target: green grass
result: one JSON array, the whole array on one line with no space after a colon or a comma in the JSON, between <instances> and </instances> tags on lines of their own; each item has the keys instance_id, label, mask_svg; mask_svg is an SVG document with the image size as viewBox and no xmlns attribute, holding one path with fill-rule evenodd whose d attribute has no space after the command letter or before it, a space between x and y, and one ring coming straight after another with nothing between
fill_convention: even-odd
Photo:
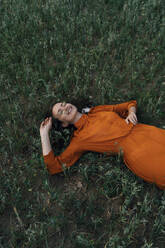
<instances>
[{"instance_id":1,"label":"green grass","mask_svg":"<svg viewBox=\"0 0 165 248\"><path fill-rule=\"evenodd\" d=\"M138 118L140 122L165 127L165 15L164 0L85 0L46 0L29 1L25 0L2 0L0 10L0 44L0 103L1 107L0 116L0 142L1 146L0 183L0 248L42 248L75 248L79 247L86 248L165 248L165 193L154 186L144 182L127 169L120 158L90 153L85 154L77 163L62 175L49 176L45 168L42 158L39 131L39 126L51 103L63 100L71 102L79 101L80 105L84 105L88 102L94 105L118 103L134 99L138 101ZM51 140L60 138L60 133L54 133ZM68 133L63 141L67 144Z\"/></svg>"}]
</instances>

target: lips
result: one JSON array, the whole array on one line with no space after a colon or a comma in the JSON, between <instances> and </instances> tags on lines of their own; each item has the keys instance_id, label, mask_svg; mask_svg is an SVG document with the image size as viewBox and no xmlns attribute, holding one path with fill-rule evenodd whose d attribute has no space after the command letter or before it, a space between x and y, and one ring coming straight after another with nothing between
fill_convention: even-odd
<instances>
[{"instance_id":1,"label":"lips","mask_svg":"<svg viewBox=\"0 0 165 248\"><path fill-rule=\"evenodd\" d=\"M69 107L65 110L65 114L69 114L68 115L70 114L72 110L72 106Z\"/></svg>"}]
</instances>

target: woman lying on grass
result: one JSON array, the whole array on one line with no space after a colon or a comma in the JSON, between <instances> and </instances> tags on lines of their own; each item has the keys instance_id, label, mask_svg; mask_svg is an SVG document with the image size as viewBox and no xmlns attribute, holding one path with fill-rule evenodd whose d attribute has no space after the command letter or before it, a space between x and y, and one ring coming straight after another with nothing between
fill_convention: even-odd
<instances>
[{"instance_id":1,"label":"woman lying on grass","mask_svg":"<svg viewBox=\"0 0 165 248\"><path fill-rule=\"evenodd\" d=\"M165 189L165 130L153 126L137 123L136 110L136 101L131 101L120 104L112 105L105 105L93 107L90 109L88 114L81 114L74 105L67 103L58 103L53 106L52 111L53 117L61 122L62 127L66 127L70 124L74 125L76 129L69 145L65 151L60 156L54 156L50 142L49 133L52 127L52 117L46 118L41 124L40 131L44 161L50 173L54 174L62 172L64 168L73 165L85 151L91 151L110 154L116 154L122 150L124 161L128 168L138 176L147 181L156 184L160 189Z\"/></svg>"}]
</instances>

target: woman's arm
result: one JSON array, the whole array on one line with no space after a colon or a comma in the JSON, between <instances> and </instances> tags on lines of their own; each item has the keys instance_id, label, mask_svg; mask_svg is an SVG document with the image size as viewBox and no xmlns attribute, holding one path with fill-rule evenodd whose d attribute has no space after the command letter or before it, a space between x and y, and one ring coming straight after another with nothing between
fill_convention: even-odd
<instances>
[{"instance_id":1,"label":"woman's arm","mask_svg":"<svg viewBox=\"0 0 165 248\"><path fill-rule=\"evenodd\" d=\"M95 113L101 111L112 111L117 113L123 118L124 118L127 124L130 122L131 122L135 125L137 124L137 120L136 113L137 104L136 100L131 100L133 101L125 102L120 104L110 105L101 105L91 108L92 109L88 112L91 113Z\"/></svg>"},{"instance_id":2,"label":"woman's arm","mask_svg":"<svg viewBox=\"0 0 165 248\"><path fill-rule=\"evenodd\" d=\"M101 105L91 108L92 109L88 112L91 113L95 113L101 111L112 111L118 113L121 117L126 118L128 115L128 113L132 107L135 107L136 110L137 104L136 100L131 100L133 101L125 102L120 104L110 105Z\"/></svg>"},{"instance_id":3,"label":"woman's arm","mask_svg":"<svg viewBox=\"0 0 165 248\"><path fill-rule=\"evenodd\" d=\"M65 150L65 151L58 156L55 156L51 146L49 136L49 132L52 127L52 119L51 117L46 119L41 123L40 128L40 132L42 147L42 151L44 158L44 162L50 174L54 174L59 173L64 171L64 169L74 164L79 158L83 153L82 147L80 145L77 141L76 139L72 138L72 140L70 144Z\"/></svg>"},{"instance_id":4,"label":"woman's arm","mask_svg":"<svg viewBox=\"0 0 165 248\"><path fill-rule=\"evenodd\" d=\"M52 149L50 142L49 133L49 132L52 127L52 118L50 117L51 118L47 118L41 123L40 128L40 134L41 138L42 150L43 156L45 156L49 154L49 153Z\"/></svg>"}]
</instances>

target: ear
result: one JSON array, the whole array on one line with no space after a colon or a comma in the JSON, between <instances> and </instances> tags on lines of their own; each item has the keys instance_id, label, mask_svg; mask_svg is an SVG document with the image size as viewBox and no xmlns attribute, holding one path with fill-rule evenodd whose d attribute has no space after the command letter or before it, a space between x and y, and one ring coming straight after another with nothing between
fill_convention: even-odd
<instances>
[{"instance_id":1,"label":"ear","mask_svg":"<svg viewBox=\"0 0 165 248\"><path fill-rule=\"evenodd\" d=\"M66 127L70 124L68 122L62 122L62 127Z\"/></svg>"}]
</instances>

